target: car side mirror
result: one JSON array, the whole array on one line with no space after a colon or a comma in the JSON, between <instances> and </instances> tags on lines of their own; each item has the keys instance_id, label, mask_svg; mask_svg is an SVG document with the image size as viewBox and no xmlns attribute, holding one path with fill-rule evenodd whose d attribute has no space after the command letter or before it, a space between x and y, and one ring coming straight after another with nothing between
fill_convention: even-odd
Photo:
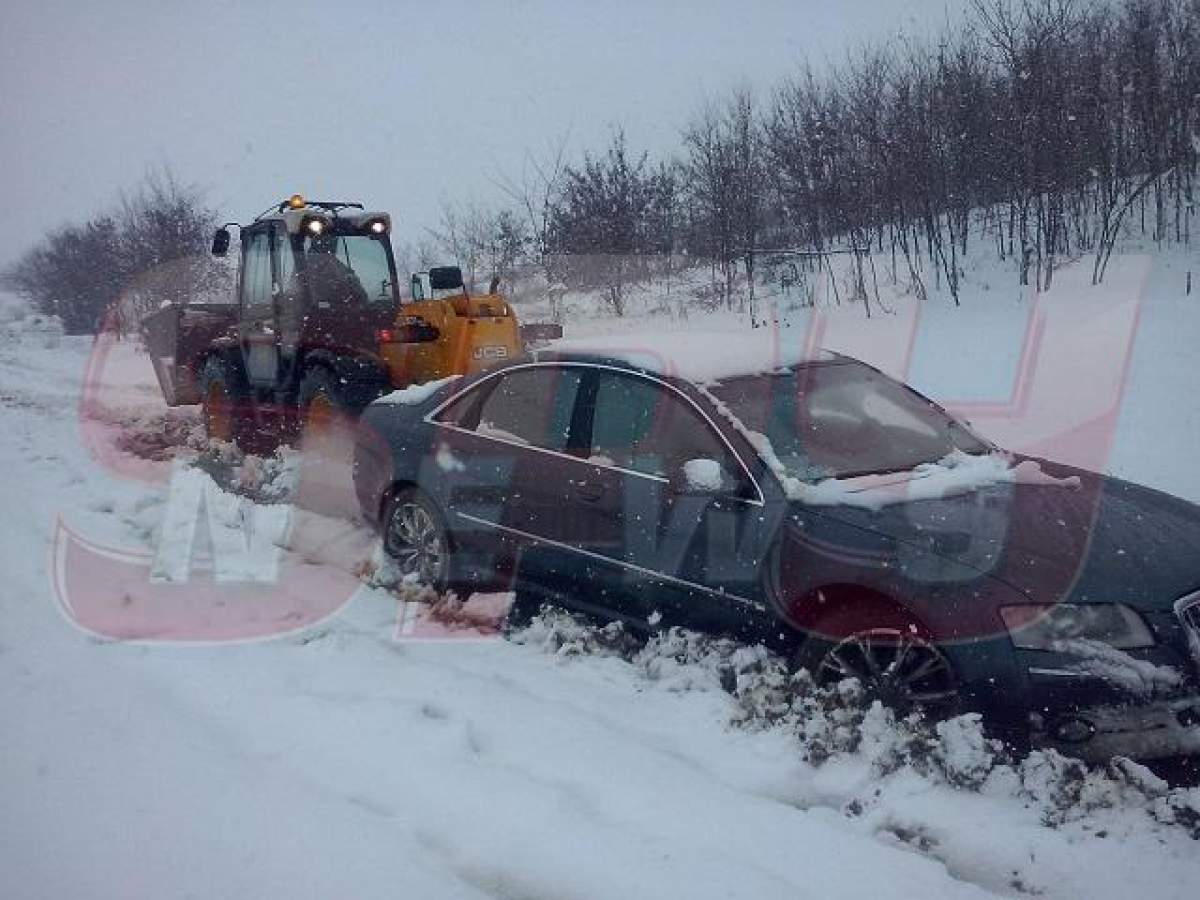
<instances>
[{"instance_id":1,"label":"car side mirror","mask_svg":"<svg viewBox=\"0 0 1200 900\"><path fill-rule=\"evenodd\" d=\"M689 459L674 470L669 478L669 485L673 494L685 496L705 496L714 495L726 491L730 482L726 472L719 461L705 458Z\"/></svg>"},{"instance_id":2,"label":"car side mirror","mask_svg":"<svg viewBox=\"0 0 1200 900\"><path fill-rule=\"evenodd\" d=\"M231 236L229 230L224 227L220 227L214 234L211 248L211 252L214 257L222 257L226 256L230 245Z\"/></svg>"}]
</instances>

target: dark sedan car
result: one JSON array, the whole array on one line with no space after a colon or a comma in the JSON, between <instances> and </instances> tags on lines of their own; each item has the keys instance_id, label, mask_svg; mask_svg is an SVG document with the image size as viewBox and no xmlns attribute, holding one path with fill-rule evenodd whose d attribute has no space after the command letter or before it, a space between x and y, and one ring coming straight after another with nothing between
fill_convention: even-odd
<instances>
[{"instance_id":1,"label":"dark sedan car","mask_svg":"<svg viewBox=\"0 0 1200 900\"><path fill-rule=\"evenodd\" d=\"M1200 509L1179 499L1113 478L1001 452L930 400L855 359L827 354L789 366L698 383L602 356L558 353L516 363L468 379L403 391L374 404L364 413L354 468L358 498L403 572L439 587L515 586L521 597L541 598L644 629L681 625L772 645L826 682L856 676L873 695L898 706L917 704L936 713L978 709L1002 734L1092 758L1119 753L1145 758L1200 752L1200 701L1195 683L1200 650Z\"/></svg>"}]
</instances>

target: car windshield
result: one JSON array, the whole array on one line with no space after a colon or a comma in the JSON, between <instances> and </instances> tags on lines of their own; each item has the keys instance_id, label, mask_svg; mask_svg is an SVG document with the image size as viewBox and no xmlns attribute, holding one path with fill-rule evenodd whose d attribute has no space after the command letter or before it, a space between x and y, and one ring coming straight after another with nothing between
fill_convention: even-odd
<instances>
[{"instance_id":1,"label":"car windshield","mask_svg":"<svg viewBox=\"0 0 1200 900\"><path fill-rule=\"evenodd\" d=\"M799 366L773 373L727 379L710 390L749 430L764 435L786 473L806 481L909 470L920 464L939 460L956 450L976 454L988 451L988 446L938 406L907 387L862 364L846 361Z\"/></svg>"},{"instance_id":2,"label":"car windshield","mask_svg":"<svg viewBox=\"0 0 1200 900\"><path fill-rule=\"evenodd\" d=\"M357 299L370 304L387 304L393 301L393 282L385 240L373 235L349 234L326 234L305 239L306 264L308 271L318 278L349 282Z\"/></svg>"}]
</instances>

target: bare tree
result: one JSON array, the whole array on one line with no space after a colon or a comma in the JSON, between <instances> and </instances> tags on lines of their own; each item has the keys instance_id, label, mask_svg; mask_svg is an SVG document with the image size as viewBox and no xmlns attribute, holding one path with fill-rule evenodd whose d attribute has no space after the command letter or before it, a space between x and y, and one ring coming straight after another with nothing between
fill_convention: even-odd
<instances>
[{"instance_id":1,"label":"bare tree","mask_svg":"<svg viewBox=\"0 0 1200 900\"><path fill-rule=\"evenodd\" d=\"M524 223L513 210L491 208L477 201L469 201L457 204L443 201L440 228L430 232L436 244L462 267L465 285L470 293L477 293L480 284L504 281L512 282L516 265L526 252L529 240Z\"/></svg>"},{"instance_id":2,"label":"bare tree","mask_svg":"<svg viewBox=\"0 0 1200 900\"><path fill-rule=\"evenodd\" d=\"M580 167L566 167L561 201L553 208L549 245L551 252L558 254L567 280L579 288L601 290L606 303L615 315L625 315L628 287L645 279L654 269L653 260L671 254L674 217L672 206L677 195L670 166L650 167L647 153L632 158L622 131L617 130L603 156L586 155Z\"/></svg>"},{"instance_id":3,"label":"bare tree","mask_svg":"<svg viewBox=\"0 0 1200 900\"><path fill-rule=\"evenodd\" d=\"M228 286L227 270L212 259L207 249L216 218L198 189L183 185L167 170L149 173L137 187L123 195L115 211L98 215L84 223L56 228L2 276L3 284L43 312L60 316L68 333L94 332L110 313L123 317L125 325L132 326L146 313L166 304L181 304L208 297Z\"/></svg>"},{"instance_id":4,"label":"bare tree","mask_svg":"<svg viewBox=\"0 0 1200 900\"><path fill-rule=\"evenodd\" d=\"M748 89L734 91L723 105L707 104L683 132L687 155L684 168L688 181L688 197L696 226L699 230L698 248L715 261L714 274L719 271L723 279L722 293L727 305L732 305L734 280L742 256L757 243L762 192L762 158L754 98Z\"/></svg>"},{"instance_id":5,"label":"bare tree","mask_svg":"<svg viewBox=\"0 0 1200 900\"><path fill-rule=\"evenodd\" d=\"M904 38L855 52L842 64L818 73L806 67L779 84L766 102L755 106L745 93L699 108L682 135L683 187L667 219L647 207L631 213L618 186L631 183L627 173L592 155L563 182L554 240L578 253L619 252L670 221L672 237L655 248L680 243L693 258L712 259L713 282L731 298L735 256L744 245L817 251L870 246L891 256L892 279L906 278L919 298L942 286L957 303L970 240L981 235L1023 283L1048 290L1062 261L1093 255L1093 278L1099 282L1116 245L1124 236L1187 244L1197 209L1194 185L1200 147L1200 0L975 0L964 24L929 39ZM616 204L592 209L593 224L576 214L590 203L589 194Z\"/></svg>"},{"instance_id":6,"label":"bare tree","mask_svg":"<svg viewBox=\"0 0 1200 900\"><path fill-rule=\"evenodd\" d=\"M551 314L557 320L562 315L556 304L561 297L560 291L554 289L563 278L555 265L555 255L551 251L551 233L555 210L559 202L567 166L566 153L571 133L567 130L549 143L542 155L526 152L519 175L514 177L501 173L492 180L523 215L526 228L526 252L543 277L551 304Z\"/></svg>"}]
</instances>

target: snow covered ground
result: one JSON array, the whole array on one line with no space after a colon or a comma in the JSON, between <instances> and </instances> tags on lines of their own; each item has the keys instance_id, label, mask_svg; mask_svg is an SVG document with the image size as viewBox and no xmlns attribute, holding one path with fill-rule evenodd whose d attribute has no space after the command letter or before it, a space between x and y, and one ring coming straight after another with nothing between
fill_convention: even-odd
<instances>
[{"instance_id":1,"label":"snow covered ground","mask_svg":"<svg viewBox=\"0 0 1200 900\"><path fill-rule=\"evenodd\" d=\"M100 544L154 551L163 536L172 455L199 435L187 414L166 417L146 358L122 344L101 371L89 369L90 341L66 338L57 349L30 342L0 344L0 572L0 707L7 723L0 731L0 894L6 898L109 897L848 897L1192 897L1200 875L1200 794L1172 793L1134 767L1084 776L1051 759L963 774L982 753L970 728L941 735L935 752L951 762L923 768L894 747L897 731L868 718L859 749L817 764L790 725L734 727L740 707L705 664L670 646L640 655L574 651L589 638L540 621L516 642L449 632L450 640L396 639L405 614L391 591L364 583L347 603L272 640L195 642L109 640L74 626L55 598L52 551L59 521ZM1146 289L1106 469L1200 501L1200 475L1192 450L1200 440L1193 365L1200 336L1200 299L1182 296L1181 259L1114 263L1114 292ZM909 341L895 338L914 317L907 306L860 329L832 323L826 345L858 351L937 397L969 408L980 429L1009 427L1035 447L1046 438L1037 420L984 404L1010 395L1018 376L1031 301L979 283L961 311L930 303ZM360 525L333 517L334 556L284 541L283 555L305 555L314 585L327 575L339 584L370 568L372 541ZM652 322L685 350L742 325L731 315ZM567 333L637 343L648 322L595 319L569 325ZM99 400L80 411L85 374L97 382ZM140 458L119 451L132 431ZM288 477L286 462L256 477ZM152 435L165 422L171 434L157 447Z\"/></svg>"}]
</instances>

